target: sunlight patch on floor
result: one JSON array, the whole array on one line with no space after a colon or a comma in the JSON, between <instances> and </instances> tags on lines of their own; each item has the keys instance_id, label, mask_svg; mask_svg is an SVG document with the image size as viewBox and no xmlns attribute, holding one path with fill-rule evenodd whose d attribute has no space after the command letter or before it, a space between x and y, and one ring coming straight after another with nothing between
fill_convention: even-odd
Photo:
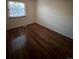
<instances>
[{"instance_id":1,"label":"sunlight patch on floor","mask_svg":"<svg viewBox=\"0 0 79 59\"><path fill-rule=\"evenodd\" d=\"M25 43L26 45L26 40L27 40L25 36L24 35L20 35L22 36L19 36L12 40L11 44L12 50L16 50L21 48L24 47Z\"/></svg>"}]
</instances>

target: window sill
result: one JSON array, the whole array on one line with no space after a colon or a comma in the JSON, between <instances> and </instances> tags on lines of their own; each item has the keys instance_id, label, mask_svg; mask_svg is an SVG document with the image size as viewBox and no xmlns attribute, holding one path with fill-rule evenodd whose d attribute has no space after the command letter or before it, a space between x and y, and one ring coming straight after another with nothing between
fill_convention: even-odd
<instances>
[{"instance_id":1,"label":"window sill","mask_svg":"<svg viewBox=\"0 0 79 59\"><path fill-rule=\"evenodd\" d=\"M27 16L21 16L19 17L7 17L10 19L19 18L23 18Z\"/></svg>"}]
</instances>

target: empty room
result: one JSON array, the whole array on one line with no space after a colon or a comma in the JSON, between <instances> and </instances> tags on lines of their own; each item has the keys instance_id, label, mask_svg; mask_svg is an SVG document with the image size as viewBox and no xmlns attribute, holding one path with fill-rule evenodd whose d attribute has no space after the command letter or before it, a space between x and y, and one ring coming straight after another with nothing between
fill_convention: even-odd
<instances>
[{"instance_id":1,"label":"empty room","mask_svg":"<svg viewBox=\"0 0 79 59\"><path fill-rule=\"evenodd\" d=\"M73 59L73 0L7 0L7 11L6 9L7 13L6 26L6 58L9 59Z\"/></svg>"}]
</instances>

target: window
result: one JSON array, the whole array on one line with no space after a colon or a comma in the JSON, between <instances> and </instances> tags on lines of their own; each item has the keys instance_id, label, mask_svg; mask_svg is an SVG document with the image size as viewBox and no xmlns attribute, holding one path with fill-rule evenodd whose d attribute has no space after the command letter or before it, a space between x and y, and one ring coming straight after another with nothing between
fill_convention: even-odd
<instances>
[{"instance_id":1,"label":"window","mask_svg":"<svg viewBox=\"0 0 79 59\"><path fill-rule=\"evenodd\" d=\"M9 12L8 10L8 16L11 17L21 17L26 15L25 8L25 7L24 3L20 2L16 2L10 1L8 3L8 8Z\"/></svg>"}]
</instances>

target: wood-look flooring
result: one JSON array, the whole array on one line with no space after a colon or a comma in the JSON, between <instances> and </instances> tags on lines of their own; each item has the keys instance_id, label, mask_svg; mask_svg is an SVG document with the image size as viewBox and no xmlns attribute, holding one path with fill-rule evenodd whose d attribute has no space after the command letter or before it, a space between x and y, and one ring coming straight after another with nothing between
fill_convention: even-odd
<instances>
[{"instance_id":1,"label":"wood-look flooring","mask_svg":"<svg viewBox=\"0 0 79 59\"><path fill-rule=\"evenodd\" d=\"M71 58L69 57L73 57L73 40L62 35L58 33L47 28L36 23L34 23L23 27L15 28L16 29L7 30L6 41L6 58L9 59L68 59L68 57Z\"/></svg>"}]
</instances>

